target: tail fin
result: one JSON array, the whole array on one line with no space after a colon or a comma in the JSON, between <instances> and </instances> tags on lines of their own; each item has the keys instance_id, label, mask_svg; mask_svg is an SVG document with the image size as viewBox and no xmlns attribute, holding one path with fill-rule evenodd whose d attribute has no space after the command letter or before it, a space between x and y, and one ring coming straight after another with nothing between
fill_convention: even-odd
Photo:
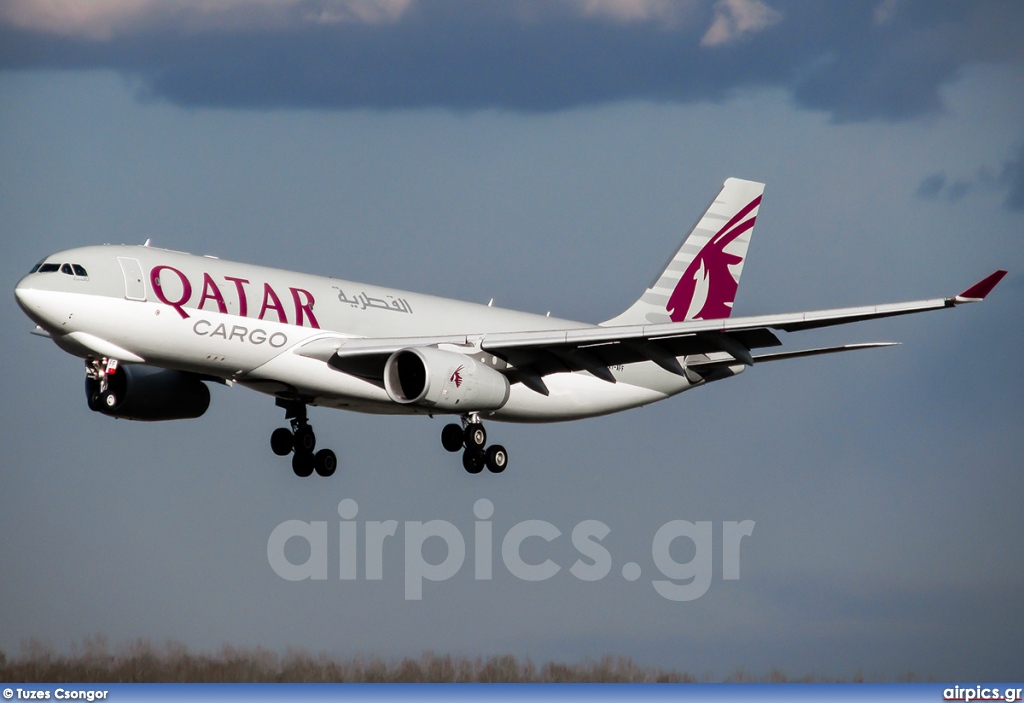
<instances>
[{"instance_id":1,"label":"tail fin","mask_svg":"<svg viewBox=\"0 0 1024 703\"><path fill-rule=\"evenodd\" d=\"M662 272L636 303L620 315L601 324L605 326L656 323L702 319L722 319L730 316L745 258L765 184L730 178L724 183L721 191L695 226Z\"/></svg>"}]
</instances>

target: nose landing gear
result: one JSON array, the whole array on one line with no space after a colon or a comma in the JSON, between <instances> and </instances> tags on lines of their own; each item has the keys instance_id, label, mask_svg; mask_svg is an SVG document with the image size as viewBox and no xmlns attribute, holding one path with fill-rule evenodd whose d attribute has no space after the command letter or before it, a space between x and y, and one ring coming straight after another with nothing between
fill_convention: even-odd
<instances>
[{"instance_id":1,"label":"nose landing gear","mask_svg":"<svg viewBox=\"0 0 1024 703\"><path fill-rule=\"evenodd\" d=\"M122 400L110 386L110 379L118 372L118 360L104 358L102 359L90 358L86 360L87 396L88 407L94 411L112 410Z\"/></svg>"},{"instance_id":2,"label":"nose landing gear","mask_svg":"<svg viewBox=\"0 0 1024 703\"><path fill-rule=\"evenodd\" d=\"M464 449L462 461L464 469L471 474L479 474L485 465L491 473L501 473L508 465L508 453L502 445L492 445L486 448L487 433L477 413L462 416L462 425L452 423L445 426L441 434L441 443L446 450L453 453Z\"/></svg>"},{"instance_id":3,"label":"nose landing gear","mask_svg":"<svg viewBox=\"0 0 1024 703\"><path fill-rule=\"evenodd\" d=\"M271 434L271 449L277 456L285 456L292 452L292 470L298 477L308 477L315 471L319 476L328 477L335 473L337 466L337 458L333 451L325 448L315 452L316 440L314 432L308 421L305 404L278 400L278 405L286 409L286 418L290 420L291 428L278 428Z\"/></svg>"}]
</instances>

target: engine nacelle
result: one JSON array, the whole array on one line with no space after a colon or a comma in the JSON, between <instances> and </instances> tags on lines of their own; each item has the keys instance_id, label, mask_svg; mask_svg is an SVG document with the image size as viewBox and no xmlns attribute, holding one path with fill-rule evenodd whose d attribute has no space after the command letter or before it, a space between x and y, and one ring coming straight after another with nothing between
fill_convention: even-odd
<instances>
[{"instance_id":1,"label":"engine nacelle","mask_svg":"<svg viewBox=\"0 0 1024 703\"><path fill-rule=\"evenodd\" d=\"M210 393L208 388L195 374L140 365L119 365L114 373L107 375L108 387L104 393L100 393L100 382L92 378L86 378L86 394L90 409L117 418L144 421L155 421L198 418L204 414L210 403Z\"/></svg>"},{"instance_id":2,"label":"engine nacelle","mask_svg":"<svg viewBox=\"0 0 1024 703\"><path fill-rule=\"evenodd\" d=\"M395 352L387 361L384 373L385 388L390 398L397 403L418 405L447 412L469 412L500 409L509 399L510 385L506 377L497 371L465 355L432 347L411 347Z\"/></svg>"}]
</instances>

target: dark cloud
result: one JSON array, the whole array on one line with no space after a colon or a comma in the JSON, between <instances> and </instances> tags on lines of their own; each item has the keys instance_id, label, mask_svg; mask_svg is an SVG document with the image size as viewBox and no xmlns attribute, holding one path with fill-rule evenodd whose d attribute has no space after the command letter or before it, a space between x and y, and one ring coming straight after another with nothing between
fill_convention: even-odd
<instances>
[{"instance_id":1,"label":"dark cloud","mask_svg":"<svg viewBox=\"0 0 1024 703\"><path fill-rule=\"evenodd\" d=\"M999 172L987 167L979 168L973 176L951 179L944 173L936 173L923 178L916 191L917 196L929 200L944 200L950 202L956 202L975 192L994 192L1004 194L1004 204L1007 209L1019 212L1024 210L1024 144L1015 149L1013 157L1004 161Z\"/></svg>"},{"instance_id":2,"label":"dark cloud","mask_svg":"<svg viewBox=\"0 0 1024 703\"><path fill-rule=\"evenodd\" d=\"M1006 162L1000 175L1000 180L1008 190L1004 203L1008 209L1015 211L1024 211L1024 144L1017 151L1016 156Z\"/></svg>"},{"instance_id":3,"label":"dark cloud","mask_svg":"<svg viewBox=\"0 0 1024 703\"><path fill-rule=\"evenodd\" d=\"M901 120L941 110L941 90L966 63L1021 58L1017 31L1024 26L1024 7L1015 2L858 2L827 6L808 0L771 0L778 21L718 46L701 46L701 40L716 15L713 3L699 5L672 21L659 18L628 22L525 2L505 4L420 0L396 21L379 23L287 24L277 28L184 30L170 23L149 23L102 40L0 26L0 69L114 69L131 76L143 95L186 106L240 108L378 109L439 107L463 110L494 108L527 111L549 111L626 100L683 102L724 99L741 88L766 86L788 88L800 106L828 112L836 121Z\"/></svg>"},{"instance_id":4,"label":"dark cloud","mask_svg":"<svg viewBox=\"0 0 1024 703\"><path fill-rule=\"evenodd\" d=\"M937 173L928 176L922 180L917 190L917 195L922 198L931 200L938 199L945 189L947 181L946 175L942 173Z\"/></svg>"},{"instance_id":5,"label":"dark cloud","mask_svg":"<svg viewBox=\"0 0 1024 703\"><path fill-rule=\"evenodd\" d=\"M983 178L960 178L950 181L945 174L939 173L927 177L923 179L917 190L917 195L926 199L937 200L941 199L950 202L956 202L973 192L980 189L991 189L994 184Z\"/></svg>"}]
</instances>

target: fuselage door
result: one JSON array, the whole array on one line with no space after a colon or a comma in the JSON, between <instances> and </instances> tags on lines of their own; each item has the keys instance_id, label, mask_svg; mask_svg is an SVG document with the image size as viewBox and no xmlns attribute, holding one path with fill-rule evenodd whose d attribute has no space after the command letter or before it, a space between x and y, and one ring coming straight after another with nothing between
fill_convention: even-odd
<instances>
[{"instance_id":1,"label":"fuselage door","mask_svg":"<svg viewBox=\"0 0 1024 703\"><path fill-rule=\"evenodd\" d=\"M122 257L117 257L122 270L125 282L125 297L130 300L146 301L146 292L141 265L137 259Z\"/></svg>"}]
</instances>

